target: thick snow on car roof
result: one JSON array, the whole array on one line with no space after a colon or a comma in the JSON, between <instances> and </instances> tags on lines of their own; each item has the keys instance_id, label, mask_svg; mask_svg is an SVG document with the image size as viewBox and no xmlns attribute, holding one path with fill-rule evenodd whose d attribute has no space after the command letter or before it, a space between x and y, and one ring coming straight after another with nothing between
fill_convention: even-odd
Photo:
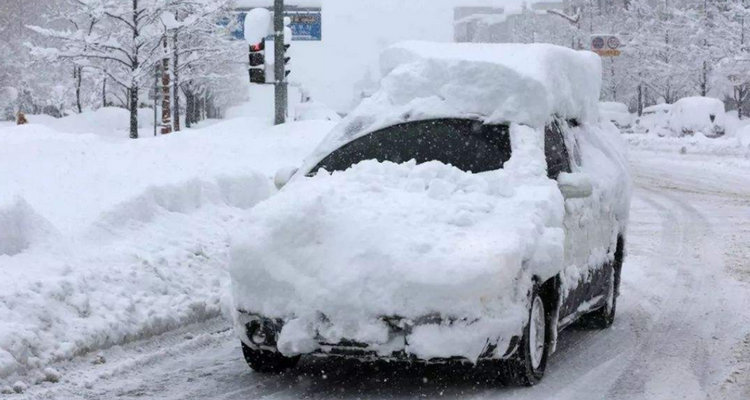
<instances>
[{"instance_id":1,"label":"thick snow on car roof","mask_svg":"<svg viewBox=\"0 0 750 400\"><path fill-rule=\"evenodd\" d=\"M364 100L323 142L314 154L306 162L302 170L308 170L329 153L345 144L376 130L403 122L440 118L474 118L490 123L517 123L542 128L554 115L568 119L577 119L582 122L597 120L601 83L601 59L594 53L545 44L509 44L439 43L410 41L397 44L386 49L381 56L382 80L380 90L370 98Z\"/></svg>"},{"instance_id":2,"label":"thick snow on car roof","mask_svg":"<svg viewBox=\"0 0 750 400\"><path fill-rule=\"evenodd\" d=\"M461 113L477 114L494 122L512 122L536 125L546 122L553 113L568 118L586 119L596 115L601 87L601 59L593 53L547 44L514 44L440 43L410 41L397 44L385 50L381 56L381 69L385 79L383 89L389 93L392 100L396 105L433 95L442 98L446 105Z\"/></svg>"}]
</instances>

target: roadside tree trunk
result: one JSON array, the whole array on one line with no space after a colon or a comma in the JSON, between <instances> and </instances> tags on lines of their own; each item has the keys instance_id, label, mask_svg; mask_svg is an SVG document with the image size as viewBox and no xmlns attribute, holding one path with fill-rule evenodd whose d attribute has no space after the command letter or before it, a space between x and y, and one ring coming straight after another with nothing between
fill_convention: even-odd
<instances>
[{"instance_id":1,"label":"roadside tree trunk","mask_svg":"<svg viewBox=\"0 0 750 400\"><path fill-rule=\"evenodd\" d=\"M107 101L107 80L106 76L103 80L102 89L102 107L106 107L108 106Z\"/></svg>"},{"instance_id":2,"label":"roadside tree trunk","mask_svg":"<svg viewBox=\"0 0 750 400\"><path fill-rule=\"evenodd\" d=\"M178 45L178 33L176 29L173 36L173 53L172 58L173 66L172 70L173 78L172 86L173 90L173 130L178 133L181 129L180 122L180 98L179 93L180 89L179 84L179 72L178 68L179 64Z\"/></svg>"},{"instance_id":3,"label":"roadside tree trunk","mask_svg":"<svg viewBox=\"0 0 750 400\"><path fill-rule=\"evenodd\" d=\"M134 51L133 50L131 69L132 74L130 92L130 130L130 139L138 139L138 94L139 90L136 76L139 68L139 55L137 43L140 34L139 29L139 23L138 0L132 0L133 11L132 16L132 20Z\"/></svg>"},{"instance_id":4,"label":"roadside tree trunk","mask_svg":"<svg viewBox=\"0 0 750 400\"><path fill-rule=\"evenodd\" d=\"M193 96L189 89L185 89L186 109L186 115L185 122L187 128L191 128L193 123L194 107L193 100Z\"/></svg>"},{"instance_id":5,"label":"roadside tree trunk","mask_svg":"<svg viewBox=\"0 0 750 400\"><path fill-rule=\"evenodd\" d=\"M74 68L74 72L76 99L76 103L77 109L79 114L82 113L81 90L82 82L82 73L83 67L77 66Z\"/></svg>"},{"instance_id":6,"label":"roadside tree trunk","mask_svg":"<svg viewBox=\"0 0 750 400\"><path fill-rule=\"evenodd\" d=\"M170 61L168 55L169 54L168 50L167 35L163 36L164 57L162 60L162 125L161 134L170 134L172 131L172 122L171 115L172 113L171 102Z\"/></svg>"}]
</instances>

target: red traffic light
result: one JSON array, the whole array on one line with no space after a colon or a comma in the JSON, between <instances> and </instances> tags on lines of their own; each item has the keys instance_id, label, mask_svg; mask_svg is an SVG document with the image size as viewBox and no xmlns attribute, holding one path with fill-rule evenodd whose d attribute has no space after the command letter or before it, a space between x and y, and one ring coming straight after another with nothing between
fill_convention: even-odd
<instances>
[{"instance_id":1,"label":"red traffic light","mask_svg":"<svg viewBox=\"0 0 750 400\"><path fill-rule=\"evenodd\" d=\"M250 47L250 51L253 52L257 52L264 51L265 49L265 40L260 43L255 45L251 45Z\"/></svg>"}]
</instances>

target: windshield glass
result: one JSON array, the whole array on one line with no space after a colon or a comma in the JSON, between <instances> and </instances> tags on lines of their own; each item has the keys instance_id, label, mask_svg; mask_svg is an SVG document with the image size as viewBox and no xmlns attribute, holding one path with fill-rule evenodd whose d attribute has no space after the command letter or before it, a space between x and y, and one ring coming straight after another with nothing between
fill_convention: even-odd
<instances>
[{"instance_id":1,"label":"windshield glass","mask_svg":"<svg viewBox=\"0 0 750 400\"><path fill-rule=\"evenodd\" d=\"M476 173L501 169L506 161L510 160L511 148L508 125L486 125L479 121L464 119L436 119L399 124L374 132L349 143L333 152L320 162L311 172L312 175L322 168L328 171L342 171L364 160L390 161L396 163L402 163L414 159L418 163L437 161L454 166L464 171Z\"/></svg>"}]
</instances>

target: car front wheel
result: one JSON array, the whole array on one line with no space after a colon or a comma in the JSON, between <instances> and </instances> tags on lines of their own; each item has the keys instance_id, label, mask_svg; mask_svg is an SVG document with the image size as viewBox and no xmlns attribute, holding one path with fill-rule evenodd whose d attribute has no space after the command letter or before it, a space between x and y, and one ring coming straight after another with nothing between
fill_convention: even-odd
<instances>
[{"instance_id":1,"label":"car front wheel","mask_svg":"<svg viewBox=\"0 0 750 400\"><path fill-rule=\"evenodd\" d=\"M548 358L551 336L550 321L546 311L544 302L539 294L538 287L535 286L532 294L529 312L529 319L515 355L507 361L505 379L509 384L527 386L533 386L543 378Z\"/></svg>"}]
</instances>

